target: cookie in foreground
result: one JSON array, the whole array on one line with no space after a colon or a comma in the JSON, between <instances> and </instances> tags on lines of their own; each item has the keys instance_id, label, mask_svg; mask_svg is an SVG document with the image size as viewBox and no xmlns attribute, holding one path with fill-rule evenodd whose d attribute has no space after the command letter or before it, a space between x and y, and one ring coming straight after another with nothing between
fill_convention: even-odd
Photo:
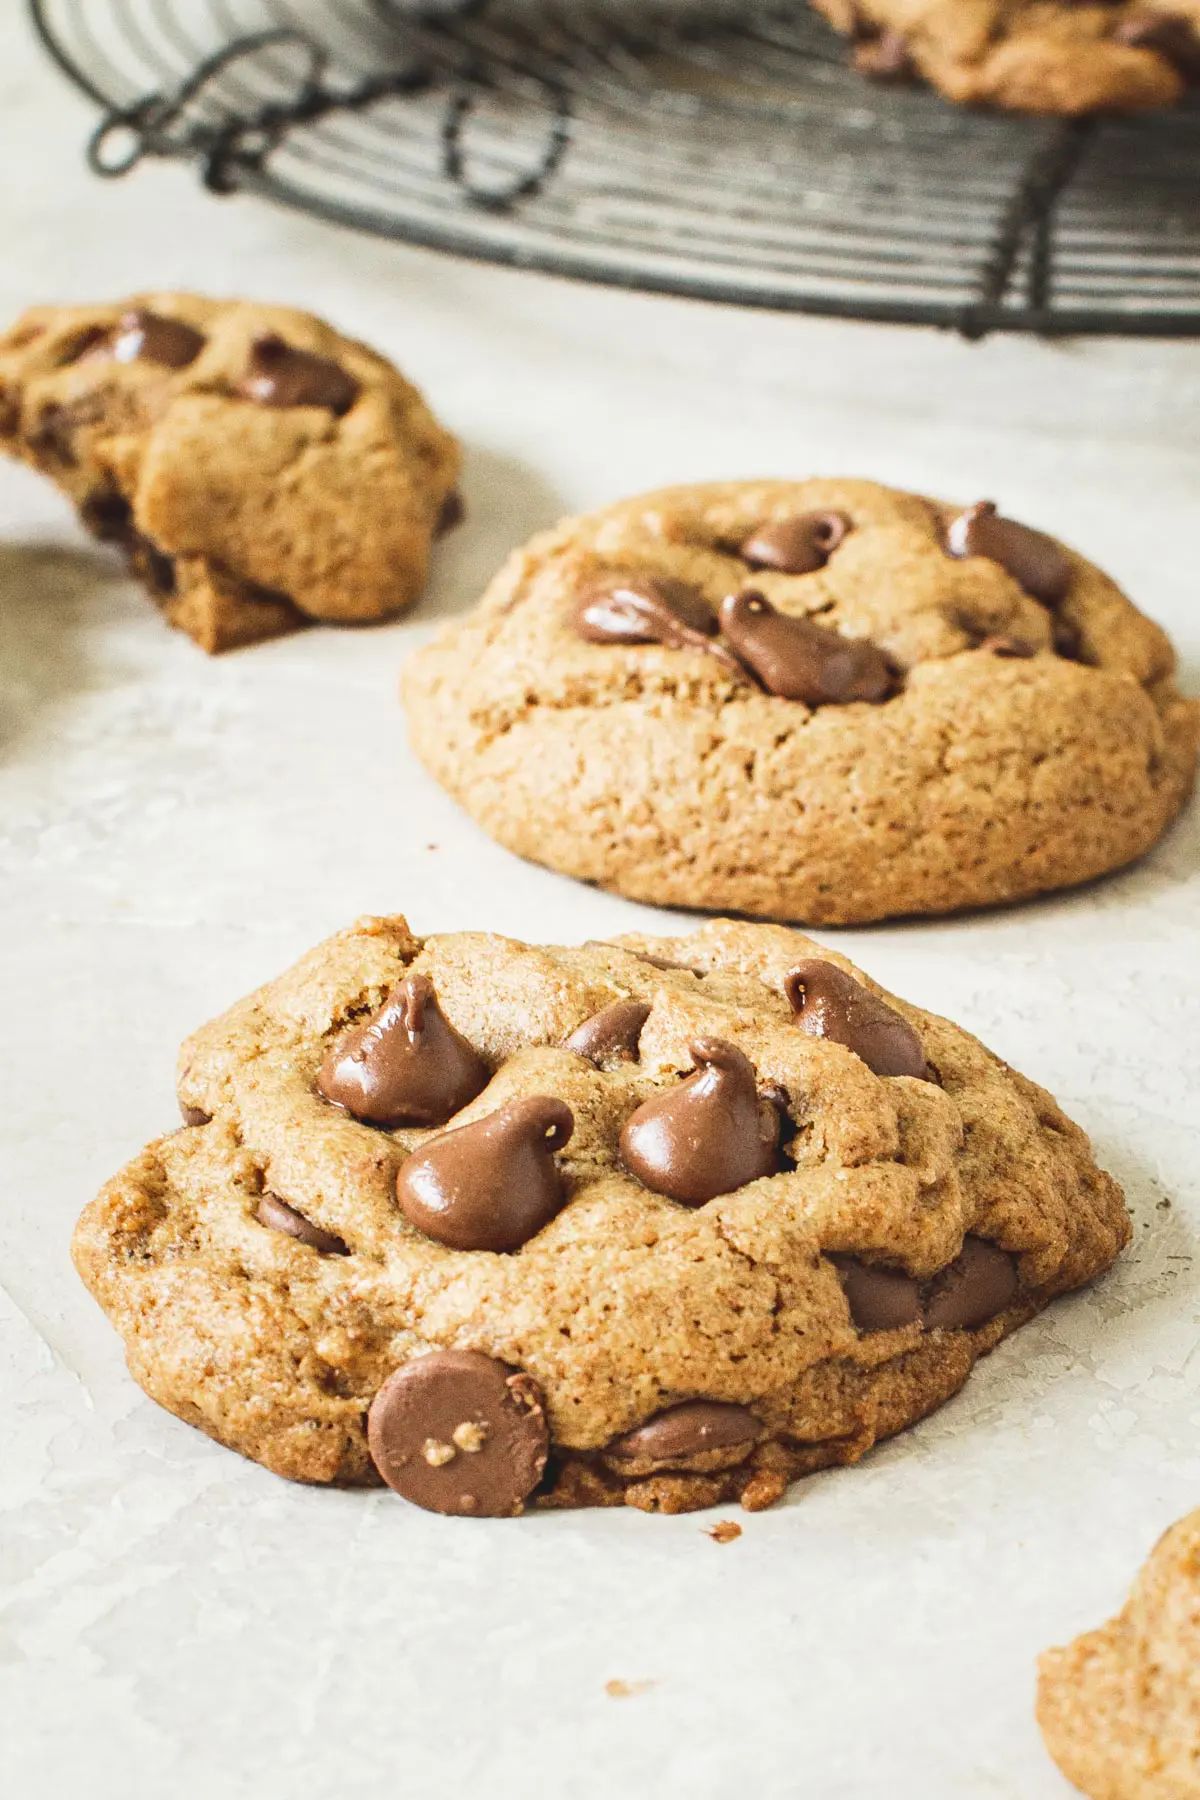
<instances>
[{"instance_id":1,"label":"cookie in foreground","mask_svg":"<svg viewBox=\"0 0 1200 1800\"><path fill-rule=\"evenodd\" d=\"M526 1506L622 1505L674 1514L738 1497L751 1511L773 1503L797 1476L859 1457L955 1394L978 1358L1058 1296L1108 1268L1130 1236L1121 1192L1053 1100L956 1026L887 995L840 956L784 928L717 920L692 936L539 947L480 932L417 938L398 917L363 919L190 1038L181 1051L178 1090L186 1126L147 1147L86 1209L73 1240L77 1268L123 1338L132 1375L165 1408L283 1476L313 1482L388 1483L413 1502L446 1514L509 1515Z\"/></svg>"},{"instance_id":2,"label":"cookie in foreground","mask_svg":"<svg viewBox=\"0 0 1200 1800\"><path fill-rule=\"evenodd\" d=\"M454 514L460 453L417 392L385 359L309 314L278 306L163 292L109 305L34 308L0 338L0 447L49 476L74 503L90 531L120 548L166 619L211 653L280 635L315 620L356 624L387 618L411 604L425 584L431 540Z\"/></svg>"},{"instance_id":3,"label":"cookie in foreground","mask_svg":"<svg viewBox=\"0 0 1200 1800\"><path fill-rule=\"evenodd\" d=\"M1200 705L1177 694L1171 644L1097 567L983 502L958 508L857 480L710 484L659 491L559 524L510 558L473 614L451 623L407 661L403 683L411 740L423 764L497 841L527 858L647 902L813 923L846 923L1009 902L1087 880L1136 859L1155 842L1191 790L1200 740Z\"/></svg>"},{"instance_id":4,"label":"cookie in foreground","mask_svg":"<svg viewBox=\"0 0 1200 1800\"><path fill-rule=\"evenodd\" d=\"M1038 114L1078 115L1104 111L1135 111L1173 104L1200 75L1200 9L1195 0L1104 0L1098 4L1078 4L1068 0L813 0L813 4L854 44L853 61L864 74L886 82L920 75L954 102Z\"/></svg>"},{"instance_id":5,"label":"cookie in foreground","mask_svg":"<svg viewBox=\"0 0 1200 1800\"><path fill-rule=\"evenodd\" d=\"M1172 1527L1159 1541L1137 1580L1125 1610L1105 1625L1041 1657L1037 1716L1049 1750L1067 1778L1094 1800L1196 1800L1200 1795L1200 1513L1196 1511Z\"/></svg>"}]
</instances>

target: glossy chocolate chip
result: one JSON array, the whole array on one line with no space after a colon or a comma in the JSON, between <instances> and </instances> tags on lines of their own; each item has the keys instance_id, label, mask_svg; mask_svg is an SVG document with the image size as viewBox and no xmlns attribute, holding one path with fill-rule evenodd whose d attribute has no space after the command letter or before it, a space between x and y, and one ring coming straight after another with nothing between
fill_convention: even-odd
<instances>
[{"instance_id":1,"label":"glossy chocolate chip","mask_svg":"<svg viewBox=\"0 0 1200 1800\"><path fill-rule=\"evenodd\" d=\"M443 1124L480 1092L490 1078L487 1064L442 1014L431 979L415 972L393 989L382 1007L363 1023L352 1028L333 1047L315 1078L321 1095L361 1121L387 1128L403 1125L434 1126Z\"/></svg>"},{"instance_id":2,"label":"glossy chocolate chip","mask_svg":"<svg viewBox=\"0 0 1200 1800\"><path fill-rule=\"evenodd\" d=\"M924 1318L927 1329L971 1329L979 1327L1013 1304L1018 1295L1019 1283L1013 1258L999 1247L980 1237L971 1235L965 1237L960 1255L925 1286Z\"/></svg>"},{"instance_id":3,"label":"glossy chocolate chip","mask_svg":"<svg viewBox=\"0 0 1200 1800\"><path fill-rule=\"evenodd\" d=\"M341 1238L317 1226L276 1196L268 1193L263 1195L257 1206L255 1216L258 1222L268 1228L285 1234L323 1254L344 1256L350 1253L346 1244Z\"/></svg>"},{"instance_id":4,"label":"glossy chocolate chip","mask_svg":"<svg viewBox=\"0 0 1200 1800\"><path fill-rule=\"evenodd\" d=\"M372 1460L383 1479L398 1495L429 1511L457 1516L514 1517L543 1474L550 1440L541 1392L532 1378L487 1355L472 1351L436 1350L399 1367L378 1390L368 1413L368 1441Z\"/></svg>"},{"instance_id":5,"label":"glossy chocolate chip","mask_svg":"<svg viewBox=\"0 0 1200 1800\"><path fill-rule=\"evenodd\" d=\"M1025 591L1050 607L1062 601L1071 584L1071 565L1063 549L1050 536L999 515L993 502L979 502L958 515L948 526L946 541L949 554L958 558L981 556L1000 564Z\"/></svg>"},{"instance_id":6,"label":"glossy chocolate chip","mask_svg":"<svg viewBox=\"0 0 1200 1800\"><path fill-rule=\"evenodd\" d=\"M746 1408L737 1404L703 1400L696 1400L669 1407L607 1445L606 1454L620 1458L671 1461L692 1458L709 1451L752 1446L762 1434L763 1428L759 1420Z\"/></svg>"},{"instance_id":7,"label":"glossy chocolate chip","mask_svg":"<svg viewBox=\"0 0 1200 1800\"><path fill-rule=\"evenodd\" d=\"M872 643L847 638L805 619L778 612L763 595L752 590L726 597L720 609L720 626L739 659L770 694L811 706L883 701L895 683L887 657Z\"/></svg>"},{"instance_id":8,"label":"glossy chocolate chip","mask_svg":"<svg viewBox=\"0 0 1200 1800\"><path fill-rule=\"evenodd\" d=\"M596 643L661 644L670 648L708 647L704 640L717 634L717 619L701 592L683 582L664 576L614 574L596 579L581 591L575 603L574 627L583 638Z\"/></svg>"},{"instance_id":9,"label":"glossy chocolate chip","mask_svg":"<svg viewBox=\"0 0 1200 1800\"><path fill-rule=\"evenodd\" d=\"M433 1137L404 1163L397 1178L397 1202L408 1221L434 1240L460 1250L516 1251L553 1219L565 1203L566 1191L554 1154L570 1140L574 1125L573 1113L564 1101L544 1095L513 1100L484 1118Z\"/></svg>"},{"instance_id":10,"label":"glossy chocolate chip","mask_svg":"<svg viewBox=\"0 0 1200 1800\"><path fill-rule=\"evenodd\" d=\"M929 1078L921 1041L910 1024L900 1014L835 965L821 959L806 959L787 973L783 986L795 1013L795 1024L807 1034L841 1043L859 1056L876 1075Z\"/></svg>"},{"instance_id":11,"label":"glossy chocolate chip","mask_svg":"<svg viewBox=\"0 0 1200 1800\"><path fill-rule=\"evenodd\" d=\"M811 573L823 567L851 528L851 521L843 513L831 511L815 511L763 523L740 546L740 557L756 568L763 568L789 574Z\"/></svg>"},{"instance_id":12,"label":"glossy chocolate chip","mask_svg":"<svg viewBox=\"0 0 1200 1800\"><path fill-rule=\"evenodd\" d=\"M184 1124L190 1127L198 1127L209 1123L212 1115L200 1108L192 1106L180 1101L179 1106L180 1115Z\"/></svg>"},{"instance_id":13,"label":"glossy chocolate chip","mask_svg":"<svg viewBox=\"0 0 1200 1800\"><path fill-rule=\"evenodd\" d=\"M145 309L134 309L124 314L107 340L106 353L120 363L143 361L178 370L190 365L204 348L205 340L201 333L180 320L169 318Z\"/></svg>"},{"instance_id":14,"label":"glossy chocolate chip","mask_svg":"<svg viewBox=\"0 0 1200 1800\"><path fill-rule=\"evenodd\" d=\"M835 1255L832 1259L838 1268L853 1323L863 1334L896 1329L919 1323L922 1315L921 1286L916 1279L902 1272L864 1263L851 1255Z\"/></svg>"},{"instance_id":15,"label":"glossy chocolate chip","mask_svg":"<svg viewBox=\"0 0 1200 1800\"><path fill-rule=\"evenodd\" d=\"M632 1061L637 1059L639 1036L651 1010L650 1002L633 999L615 1001L587 1019L564 1040L563 1047L601 1066L614 1061Z\"/></svg>"},{"instance_id":16,"label":"glossy chocolate chip","mask_svg":"<svg viewBox=\"0 0 1200 1800\"><path fill-rule=\"evenodd\" d=\"M680 1083L653 1096L633 1113L620 1134L620 1154L623 1165L649 1189L690 1206L700 1206L720 1194L727 1194L760 1177L774 1173L778 1166L779 1112L759 1095L753 1066L739 1048L719 1039L698 1039L689 1046L698 1070Z\"/></svg>"},{"instance_id":17,"label":"glossy chocolate chip","mask_svg":"<svg viewBox=\"0 0 1200 1800\"><path fill-rule=\"evenodd\" d=\"M321 407L340 415L348 412L358 396L358 384L335 361L290 345L277 334L266 334L255 339L251 347L246 373L236 390L240 397L270 408Z\"/></svg>"}]
</instances>

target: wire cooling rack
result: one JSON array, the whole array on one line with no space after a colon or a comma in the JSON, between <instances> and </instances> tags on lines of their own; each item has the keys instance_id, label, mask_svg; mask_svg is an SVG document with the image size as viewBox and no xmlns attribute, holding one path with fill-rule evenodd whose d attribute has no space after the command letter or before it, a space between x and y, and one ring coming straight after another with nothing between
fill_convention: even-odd
<instances>
[{"instance_id":1,"label":"wire cooling rack","mask_svg":"<svg viewBox=\"0 0 1200 1800\"><path fill-rule=\"evenodd\" d=\"M29 0L33 23L57 63L103 110L87 154L96 173L117 177L148 156L192 159L215 192L250 191L354 227L486 260L637 288L778 308L954 327L972 337L998 330L1181 335L1200 333L1200 105L1137 118L1055 122L958 111L921 86L872 86L846 64L844 44L799 0L284 0Z\"/></svg>"}]
</instances>

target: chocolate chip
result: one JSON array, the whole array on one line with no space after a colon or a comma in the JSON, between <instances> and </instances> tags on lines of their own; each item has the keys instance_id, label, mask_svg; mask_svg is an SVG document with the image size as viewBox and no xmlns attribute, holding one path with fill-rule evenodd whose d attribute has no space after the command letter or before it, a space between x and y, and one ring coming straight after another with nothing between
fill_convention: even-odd
<instances>
[{"instance_id":1,"label":"chocolate chip","mask_svg":"<svg viewBox=\"0 0 1200 1800\"><path fill-rule=\"evenodd\" d=\"M335 361L290 345L281 337L273 333L257 337L251 347L246 374L235 390L240 397L267 407L282 408L309 406L326 408L339 415L347 412L358 398L358 384Z\"/></svg>"},{"instance_id":2,"label":"chocolate chip","mask_svg":"<svg viewBox=\"0 0 1200 1800\"><path fill-rule=\"evenodd\" d=\"M637 1060L639 1036L651 1010L650 1002L633 999L615 1001L587 1019L564 1040L563 1047L601 1066L608 1062Z\"/></svg>"},{"instance_id":3,"label":"chocolate chip","mask_svg":"<svg viewBox=\"0 0 1200 1800\"><path fill-rule=\"evenodd\" d=\"M920 1039L906 1019L837 966L822 959L805 959L786 974L783 986L795 1013L795 1024L807 1034L841 1043L860 1057L876 1075L928 1078L926 1062Z\"/></svg>"},{"instance_id":4,"label":"chocolate chip","mask_svg":"<svg viewBox=\"0 0 1200 1800\"><path fill-rule=\"evenodd\" d=\"M133 513L129 502L115 489L101 489L87 496L80 505L80 516L87 529L101 541L127 544L133 534Z\"/></svg>"},{"instance_id":5,"label":"chocolate chip","mask_svg":"<svg viewBox=\"0 0 1200 1800\"><path fill-rule=\"evenodd\" d=\"M574 624L579 635L594 643L658 643L670 648L696 647L697 641L716 635L717 619L701 592L681 581L663 576L613 574L596 579L582 590L575 603Z\"/></svg>"},{"instance_id":6,"label":"chocolate chip","mask_svg":"<svg viewBox=\"0 0 1200 1800\"><path fill-rule=\"evenodd\" d=\"M1053 622L1053 647L1056 654L1066 660L1083 660L1082 647L1082 636L1077 626L1071 621L1062 617L1056 617Z\"/></svg>"},{"instance_id":7,"label":"chocolate chip","mask_svg":"<svg viewBox=\"0 0 1200 1800\"><path fill-rule=\"evenodd\" d=\"M403 1164L397 1179L397 1201L406 1218L429 1237L459 1250L516 1251L553 1219L565 1203L566 1191L553 1154L569 1141L575 1124L571 1110L562 1100L544 1095L513 1100L484 1118L432 1138Z\"/></svg>"},{"instance_id":8,"label":"chocolate chip","mask_svg":"<svg viewBox=\"0 0 1200 1800\"><path fill-rule=\"evenodd\" d=\"M1030 659L1036 655L1036 648L1024 640L1001 635L991 635L982 639L977 647L981 651L1005 659Z\"/></svg>"},{"instance_id":9,"label":"chocolate chip","mask_svg":"<svg viewBox=\"0 0 1200 1800\"><path fill-rule=\"evenodd\" d=\"M442 537L462 522L465 516L465 507L461 494L456 490L448 494L442 502L435 528L435 537Z\"/></svg>"},{"instance_id":10,"label":"chocolate chip","mask_svg":"<svg viewBox=\"0 0 1200 1800\"><path fill-rule=\"evenodd\" d=\"M145 309L134 309L124 314L104 344L104 351L119 363L144 361L175 369L186 367L194 361L204 347L204 335L180 320L169 318Z\"/></svg>"},{"instance_id":11,"label":"chocolate chip","mask_svg":"<svg viewBox=\"0 0 1200 1800\"><path fill-rule=\"evenodd\" d=\"M487 1355L471 1351L437 1350L404 1364L383 1382L368 1413L368 1441L372 1459L381 1476L398 1495L429 1511L457 1516L514 1517L542 1476L550 1443L541 1392L532 1378Z\"/></svg>"},{"instance_id":12,"label":"chocolate chip","mask_svg":"<svg viewBox=\"0 0 1200 1800\"><path fill-rule=\"evenodd\" d=\"M626 1168L650 1190L695 1207L778 1169L779 1111L758 1095L754 1067L738 1047L718 1039L697 1039L689 1047L699 1068L679 1084L653 1096L633 1113L620 1134L620 1157Z\"/></svg>"},{"instance_id":13,"label":"chocolate chip","mask_svg":"<svg viewBox=\"0 0 1200 1800\"><path fill-rule=\"evenodd\" d=\"M434 1126L443 1124L480 1092L489 1080L489 1067L441 1012L431 979L415 972L398 984L375 1014L340 1037L326 1058L315 1080L322 1096L361 1121L386 1128L404 1125Z\"/></svg>"},{"instance_id":14,"label":"chocolate chip","mask_svg":"<svg viewBox=\"0 0 1200 1800\"><path fill-rule=\"evenodd\" d=\"M904 82L912 79L916 73L916 67L910 54L907 38L900 32L886 29L878 35L860 42L853 51L852 60L856 70L877 82Z\"/></svg>"},{"instance_id":15,"label":"chocolate chip","mask_svg":"<svg viewBox=\"0 0 1200 1800\"><path fill-rule=\"evenodd\" d=\"M341 1238L315 1225L300 1213L274 1195L267 1193L262 1196L256 1208L255 1217L263 1226L288 1235L324 1255L350 1255L348 1247Z\"/></svg>"},{"instance_id":16,"label":"chocolate chip","mask_svg":"<svg viewBox=\"0 0 1200 1800\"><path fill-rule=\"evenodd\" d=\"M861 1332L868 1333L896 1329L918 1323L922 1315L920 1282L903 1272L864 1263L852 1256L835 1255L830 1259L837 1265L853 1322Z\"/></svg>"},{"instance_id":17,"label":"chocolate chip","mask_svg":"<svg viewBox=\"0 0 1200 1800\"><path fill-rule=\"evenodd\" d=\"M179 1108L180 1114L184 1124L191 1127L196 1127L204 1125L210 1122L212 1115L203 1109L179 1101Z\"/></svg>"},{"instance_id":18,"label":"chocolate chip","mask_svg":"<svg viewBox=\"0 0 1200 1800\"><path fill-rule=\"evenodd\" d=\"M756 568L765 568L789 574L803 574L813 572L823 567L832 553L841 543L851 528L851 522L845 514L832 511L815 511L764 523L740 544L740 557Z\"/></svg>"},{"instance_id":19,"label":"chocolate chip","mask_svg":"<svg viewBox=\"0 0 1200 1800\"><path fill-rule=\"evenodd\" d=\"M892 668L884 654L868 641L848 639L806 619L779 613L763 595L751 590L726 597L720 609L721 627L738 656L770 694L813 706L882 701L894 684Z\"/></svg>"},{"instance_id":20,"label":"chocolate chip","mask_svg":"<svg viewBox=\"0 0 1200 1800\"><path fill-rule=\"evenodd\" d=\"M968 1235L957 1258L928 1282L925 1288L924 1318L927 1329L971 1329L979 1327L1011 1305L1018 1295L1019 1283L1013 1258L997 1246L978 1236Z\"/></svg>"},{"instance_id":21,"label":"chocolate chip","mask_svg":"<svg viewBox=\"0 0 1200 1800\"><path fill-rule=\"evenodd\" d=\"M748 1451L763 1433L763 1426L753 1413L741 1405L707 1400L693 1400L670 1407L614 1440L606 1448L606 1454L618 1458L661 1461L689 1459L713 1450L725 1450L745 1445Z\"/></svg>"},{"instance_id":22,"label":"chocolate chip","mask_svg":"<svg viewBox=\"0 0 1200 1800\"><path fill-rule=\"evenodd\" d=\"M1000 516L992 502L980 502L962 512L947 526L947 553L957 558L981 556L1000 564L1027 593L1050 607L1060 603L1070 588L1072 576L1071 563L1057 542L1045 534Z\"/></svg>"}]
</instances>

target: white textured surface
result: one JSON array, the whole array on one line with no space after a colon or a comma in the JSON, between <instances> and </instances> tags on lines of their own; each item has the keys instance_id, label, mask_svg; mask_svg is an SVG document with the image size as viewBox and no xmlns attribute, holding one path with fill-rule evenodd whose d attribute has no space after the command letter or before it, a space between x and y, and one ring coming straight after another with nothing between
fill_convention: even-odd
<instances>
[{"instance_id":1,"label":"white textured surface","mask_svg":"<svg viewBox=\"0 0 1200 1800\"><path fill-rule=\"evenodd\" d=\"M804 1795L819 1800L1064 1800L1031 1718L1034 1654L1110 1611L1157 1531L1200 1499L1200 1292L1193 1251L1200 1220L1198 826L1195 812L1143 867L1090 891L999 916L841 935L845 949L902 992L953 1015L1058 1094L1126 1185L1138 1225L1134 1250L1098 1292L1063 1303L981 1366L962 1399L858 1468L813 1478L723 1549L701 1533L705 1519L586 1513L496 1524L440 1522L392 1499L292 1489L161 1414L126 1378L116 1340L72 1273L66 1252L74 1215L103 1179L173 1118L172 1061L183 1033L362 910L407 909L419 930L486 925L537 938L599 936L657 916L518 863L479 837L407 758L394 690L397 662L439 616L467 605L504 551L557 513L670 479L844 469L969 499L985 494L1080 544L1175 632L1197 689L1200 353L1194 345L966 346L930 335L715 310L489 271L355 238L245 202L209 199L186 172L158 168L101 188L80 167L88 113L35 58L9 1L0 24L0 301L5 316L31 301L185 284L309 304L394 354L468 444L468 525L443 550L433 593L409 622L368 633L306 635L211 663L165 628L34 476L0 467L0 979L5 1047L0 1258L0 1791L27 1800L320 1800L350 1796L693 1800ZM610 1679L653 1684L623 1699L605 1693Z\"/></svg>"}]
</instances>

